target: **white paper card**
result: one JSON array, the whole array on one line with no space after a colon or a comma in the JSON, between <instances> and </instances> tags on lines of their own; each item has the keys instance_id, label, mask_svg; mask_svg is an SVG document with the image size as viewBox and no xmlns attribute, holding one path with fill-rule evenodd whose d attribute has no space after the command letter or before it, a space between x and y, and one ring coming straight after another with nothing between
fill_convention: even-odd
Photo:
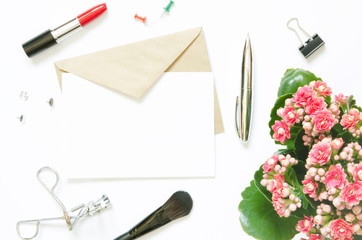
<instances>
[{"instance_id":1,"label":"white paper card","mask_svg":"<svg viewBox=\"0 0 362 240\"><path fill-rule=\"evenodd\" d=\"M213 77L212 73L165 73L142 99L138 100L103 87L71 74L63 74L63 85L62 108L64 140L63 161L56 163L58 171L70 178L115 178L182 177L211 177L215 175L214 137L214 102Z\"/></svg>"}]
</instances>

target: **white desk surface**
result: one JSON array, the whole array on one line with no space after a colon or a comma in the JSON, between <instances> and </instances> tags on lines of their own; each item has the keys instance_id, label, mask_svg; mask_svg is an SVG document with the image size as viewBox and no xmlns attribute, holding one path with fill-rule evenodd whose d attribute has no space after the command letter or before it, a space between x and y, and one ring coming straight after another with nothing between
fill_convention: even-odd
<instances>
[{"instance_id":1,"label":"white desk surface","mask_svg":"<svg viewBox=\"0 0 362 240\"><path fill-rule=\"evenodd\" d=\"M101 2L92 0L64 1L23 0L2 2L0 58L1 65L0 96L0 173L1 239L18 239L14 226L19 220L60 215L60 209L35 178L36 170L60 160L58 141L60 124L55 109L48 108L46 101L51 97L60 102L61 96L53 64L54 61L136 41L201 26L204 30L225 128L225 132L215 136L216 177L203 179L148 179L87 182L70 182L62 178L57 193L67 207L99 198L103 194L107 194L113 203L113 208L78 224L72 232L67 231L65 224L61 223L42 226L38 239L112 239L125 231L163 203L174 191L183 190L190 192L195 205L190 215L143 237L142 239L207 239L211 240L228 239L254 239L244 233L240 225L238 207L243 189L248 186L256 169L278 148L269 136L268 124L270 111L275 100L280 79L287 68L305 68L325 80L335 93L353 94L358 103L362 104L362 60L361 1L310 1L206 1L176 0L169 16L163 21L147 26L133 20L134 13L158 20L168 0L107 1L108 11L80 32L32 59L26 57L21 46L23 42L50 27L56 26ZM241 144L237 139L234 128L234 116L235 98L239 91L240 69L243 41L249 32L254 50L255 66L255 90L254 115L249 144ZM295 34L285 26L291 17L299 17L300 25L310 34L318 33L326 44L306 60L298 50L300 43ZM18 96L21 91L28 91L29 100L21 103ZM16 118L20 113L27 117L27 122L22 126Z\"/></svg>"}]
</instances>

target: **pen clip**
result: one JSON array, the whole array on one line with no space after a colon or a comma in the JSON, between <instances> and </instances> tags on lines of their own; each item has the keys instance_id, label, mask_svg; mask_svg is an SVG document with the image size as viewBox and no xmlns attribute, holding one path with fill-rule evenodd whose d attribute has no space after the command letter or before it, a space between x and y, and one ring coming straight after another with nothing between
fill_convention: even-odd
<instances>
[{"instance_id":1,"label":"pen clip","mask_svg":"<svg viewBox=\"0 0 362 240\"><path fill-rule=\"evenodd\" d=\"M238 124L238 116L237 118L238 114L239 100L239 96L236 97L235 112L235 127L238 137L241 138L240 130L240 126Z\"/></svg>"}]
</instances>

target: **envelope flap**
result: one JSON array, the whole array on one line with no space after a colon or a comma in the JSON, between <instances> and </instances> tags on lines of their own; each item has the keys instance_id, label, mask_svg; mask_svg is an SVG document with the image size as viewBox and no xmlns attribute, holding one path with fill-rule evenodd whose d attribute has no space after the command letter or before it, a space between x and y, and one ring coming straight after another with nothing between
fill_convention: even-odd
<instances>
[{"instance_id":1,"label":"envelope flap","mask_svg":"<svg viewBox=\"0 0 362 240\"><path fill-rule=\"evenodd\" d=\"M69 72L96 83L109 88L138 98L142 96L159 78L185 51L201 33L201 27L168 35L121 46L55 62L57 72L60 85L61 87L61 72Z\"/></svg>"},{"instance_id":2,"label":"envelope flap","mask_svg":"<svg viewBox=\"0 0 362 240\"><path fill-rule=\"evenodd\" d=\"M169 67L165 72L211 72L211 67L208 54L206 43L203 31L201 30L199 35L187 48Z\"/></svg>"}]
</instances>

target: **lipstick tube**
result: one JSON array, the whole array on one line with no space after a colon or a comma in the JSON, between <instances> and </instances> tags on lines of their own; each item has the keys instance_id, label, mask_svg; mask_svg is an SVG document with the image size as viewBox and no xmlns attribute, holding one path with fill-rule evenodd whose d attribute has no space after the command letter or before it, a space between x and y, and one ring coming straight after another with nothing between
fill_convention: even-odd
<instances>
[{"instance_id":1,"label":"lipstick tube","mask_svg":"<svg viewBox=\"0 0 362 240\"><path fill-rule=\"evenodd\" d=\"M31 57L52 46L58 43L69 36L79 31L88 23L103 13L107 8L105 3L98 5L79 15L75 18L53 29L49 29L45 31L37 36L24 43L22 46L24 50L28 57Z\"/></svg>"}]
</instances>

